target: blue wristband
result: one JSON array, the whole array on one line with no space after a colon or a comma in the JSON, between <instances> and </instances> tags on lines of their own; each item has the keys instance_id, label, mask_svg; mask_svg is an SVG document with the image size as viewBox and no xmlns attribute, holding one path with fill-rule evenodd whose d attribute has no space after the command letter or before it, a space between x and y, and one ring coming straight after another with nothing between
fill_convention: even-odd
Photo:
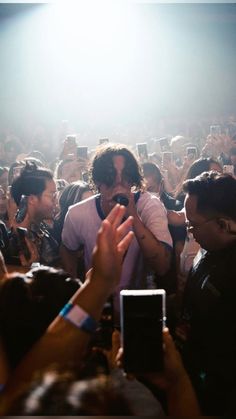
<instances>
[{"instance_id":1,"label":"blue wristband","mask_svg":"<svg viewBox=\"0 0 236 419\"><path fill-rule=\"evenodd\" d=\"M70 322L75 326L80 329L84 330L84 331L89 333L93 333L96 331L97 327L97 322L86 312L80 307L79 306L69 302L63 308L59 314L62 317Z\"/></svg>"}]
</instances>

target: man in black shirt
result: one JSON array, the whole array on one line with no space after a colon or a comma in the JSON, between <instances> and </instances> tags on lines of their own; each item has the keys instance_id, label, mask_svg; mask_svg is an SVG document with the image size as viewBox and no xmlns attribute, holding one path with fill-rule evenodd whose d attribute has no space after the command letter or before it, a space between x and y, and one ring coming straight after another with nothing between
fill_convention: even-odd
<instances>
[{"instance_id":1,"label":"man in black shirt","mask_svg":"<svg viewBox=\"0 0 236 419\"><path fill-rule=\"evenodd\" d=\"M231 175L221 175L215 172L206 172L201 175L185 182L184 187L186 194L185 204L187 224L187 228L205 251L199 262L191 271L188 278L184 294L182 322L177 329L177 338L181 338L183 359L199 398L203 414L212 415L232 414L236 412L235 404L236 390L236 262L236 181Z\"/></svg>"}]
</instances>

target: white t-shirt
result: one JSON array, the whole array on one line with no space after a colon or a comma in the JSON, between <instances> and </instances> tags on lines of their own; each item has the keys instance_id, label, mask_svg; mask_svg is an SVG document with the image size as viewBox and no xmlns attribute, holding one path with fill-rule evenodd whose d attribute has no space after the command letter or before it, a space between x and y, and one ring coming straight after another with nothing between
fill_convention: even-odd
<instances>
[{"instance_id":1,"label":"white t-shirt","mask_svg":"<svg viewBox=\"0 0 236 419\"><path fill-rule=\"evenodd\" d=\"M100 195L95 195L70 207L66 216L62 233L62 242L68 250L76 251L82 243L84 247L85 267L87 270L91 268L92 256L92 252L96 243L96 237L102 221L105 218L100 205ZM136 205L138 214L143 223L152 233L158 240L172 247L172 240L168 228L168 223L166 210L159 198L148 192L136 194L137 201ZM143 259L140 247L136 238L134 237L124 259L121 278L117 291L118 295L121 289L129 288L130 289L146 288L145 280L143 277Z\"/></svg>"}]
</instances>

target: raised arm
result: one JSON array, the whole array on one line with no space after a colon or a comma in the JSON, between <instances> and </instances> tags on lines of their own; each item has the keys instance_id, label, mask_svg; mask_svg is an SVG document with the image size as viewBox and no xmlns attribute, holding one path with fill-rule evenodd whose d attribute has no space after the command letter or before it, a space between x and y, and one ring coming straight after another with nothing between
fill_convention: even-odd
<instances>
[{"instance_id":1,"label":"raised arm","mask_svg":"<svg viewBox=\"0 0 236 419\"><path fill-rule=\"evenodd\" d=\"M131 192L127 210L128 214L132 215L134 232L143 254L149 266L159 275L164 275L170 267L171 259L171 246L172 242L168 227L167 219L164 207L162 212L162 204L159 203L158 199L153 197L151 206L148 211L143 211L143 214L139 215L137 209L137 207L134 203L134 198ZM158 206L154 204L158 202ZM164 236L166 240L162 240Z\"/></svg>"},{"instance_id":2,"label":"raised arm","mask_svg":"<svg viewBox=\"0 0 236 419\"><path fill-rule=\"evenodd\" d=\"M78 306L82 310L95 322L99 320L103 306L107 299L114 290L119 281L123 257L132 239L133 234L130 230L132 223L132 218L130 217L120 225L126 209L118 204L103 222L98 233L97 242L93 256L93 268L91 272L90 278L86 280L84 284L75 294L71 300L72 306ZM72 364L79 365L82 359L91 335L88 332L73 324L61 315L58 315L41 339L37 342L16 369L2 396L2 413L6 412L12 401L17 397L19 388L31 381L35 371L44 369L53 363L58 365L62 369L67 367Z\"/></svg>"}]
</instances>

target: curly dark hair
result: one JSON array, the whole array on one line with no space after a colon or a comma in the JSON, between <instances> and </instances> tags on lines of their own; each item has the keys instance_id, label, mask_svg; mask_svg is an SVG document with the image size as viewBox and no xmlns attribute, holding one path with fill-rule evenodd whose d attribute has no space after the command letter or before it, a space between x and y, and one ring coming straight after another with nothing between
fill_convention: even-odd
<instances>
[{"instance_id":1,"label":"curly dark hair","mask_svg":"<svg viewBox=\"0 0 236 419\"><path fill-rule=\"evenodd\" d=\"M132 186L139 190L143 188L143 177L141 172L141 168L135 156L131 150L125 145L121 144L110 144L105 144L99 147L98 148L92 161L91 166L89 172L90 177L90 181L94 189L97 189L100 184L104 184L109 187L113 185L116 176L116 172L113 163L113 156L123 156L125 160L124 177L130 184Z\"/></svg>"},{"instance_id":2,"label":"curly dark hair","mask_svg":"<svg viewBox=\"0 0 236 419\"><path fill-rule=\"evenodd\" d=\"M131 407L122 390L119 382L106 376L101 375L96 378L82 380L78 380L75 374L69 371L61 373L51 369L38 377L33 382L30 387L10 409L10 414L34 415L51 415L55 416L60 415L98 416L96 415L108 416L118 415L125 416L129 416L133 414Z\"/></svg>"}]
</instances>

